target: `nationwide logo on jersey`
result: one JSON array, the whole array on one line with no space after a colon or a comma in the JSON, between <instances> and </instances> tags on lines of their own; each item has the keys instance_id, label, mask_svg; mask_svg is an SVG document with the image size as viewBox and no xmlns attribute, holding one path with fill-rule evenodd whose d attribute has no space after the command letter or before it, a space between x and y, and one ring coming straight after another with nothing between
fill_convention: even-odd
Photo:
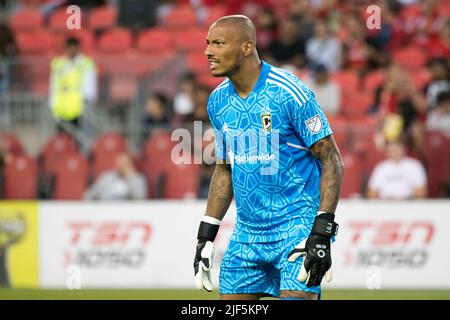
<instances>
[{"instance_id":1,"label":"nationwide logo on jersey","mask_svg":"<svg viewBox=\"0 0 450 320\"><path fill-rule=\"evenodd\" d=\"M308 129L312 134L316 134L320 132L322 128L322 123L321 119L319 115L316 115L311 118L305 121L306 124Z\"/></svg>"},{"instance_id":2,"label":"nationwide logo on jersey","mask_svg":"<svg viewBox=\"0 0 450 320\"><path fill-rule=\"evenodd\" d=\"M264 131L268 131L268 132L272 131L272 121L271 114L262 114L261 117L262 123L262 127Z\"/></svg>"}]
</instances>

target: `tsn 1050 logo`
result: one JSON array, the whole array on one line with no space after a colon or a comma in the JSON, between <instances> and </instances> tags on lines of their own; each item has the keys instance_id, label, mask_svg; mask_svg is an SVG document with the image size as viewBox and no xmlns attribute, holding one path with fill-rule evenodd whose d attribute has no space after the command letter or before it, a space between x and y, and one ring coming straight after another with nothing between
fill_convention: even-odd
<instances>
[{"instance_id":1,"label":"tsn 1050 logo","mask_svg":"<svg viewBox=\"0 0 450 320\"><path fill-rule=\"evenodd\" d=\"M122 267L131 268L137 268L143 265L146 259L146 248L152 236L152 226L148 222L140 221L104 221L100 222L84 221L66 223L69 230L68 248L64 251L64 263L66 266L71 265L76 265L80 267L95 268L118 268Z\"/></svg>"},{"instance_id":2,"label":"tsn 1050 logo","mask_svg":"<svg viewBox=\"0 0 450 320\"><path fill-rule=\"evenodd\" d=\"M420 268L425 266L429 258L429 249L435 234L435 228L432 222L424 221L394 221L376 222L375 221L351 221L345 228L350 232L349 243L344 253L344 264L360 267L366 267L375 265L379 267L394 269L395 268Z\"/></svg>"}]
</instances>

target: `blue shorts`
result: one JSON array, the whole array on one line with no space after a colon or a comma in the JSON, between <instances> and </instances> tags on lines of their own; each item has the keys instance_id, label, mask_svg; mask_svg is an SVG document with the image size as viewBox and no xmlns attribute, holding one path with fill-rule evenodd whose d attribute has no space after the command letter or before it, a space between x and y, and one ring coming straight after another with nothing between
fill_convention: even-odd
<instances>
[{"instance_id":1,"label":"blue shorts","mask_svg":"<svg viewBox=\"0 0 450 320\"><path fill-rule=\"evenodd\" d=\"M306 238L294 237L273 242L265 243L242 243L231 241L230 242L223 258L220 270L219 283L219 289L221 294L261 294L268 296L279 297L280 290L289 290L310 292L320 294L320 286L307 288L306 283L301 283L298 278L303 260L303 257L299 258L294 262L289 262L286 258L296 245Z\"/></svg>"}]
</instances>

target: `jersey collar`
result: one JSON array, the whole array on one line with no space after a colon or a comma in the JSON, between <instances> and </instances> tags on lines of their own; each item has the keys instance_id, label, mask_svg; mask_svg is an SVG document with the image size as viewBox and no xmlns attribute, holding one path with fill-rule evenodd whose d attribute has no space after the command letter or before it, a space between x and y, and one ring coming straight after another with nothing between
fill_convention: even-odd
<instances>
[{"instance_id":1,"label":"jersey collar","mask_svg":"<svg viewBox=\"0 0 450 320\"><path fill-rule=\"evenodd\" d=\"M258 93L263 89L266 82L267 77L271 67L271 65L261 60L261 68L259 76L257 82L252 91L252 92L257 93ZM230 80L229 87L229 94L237 94L237 93L231 81Z\"/></svg>"}]
</instances>

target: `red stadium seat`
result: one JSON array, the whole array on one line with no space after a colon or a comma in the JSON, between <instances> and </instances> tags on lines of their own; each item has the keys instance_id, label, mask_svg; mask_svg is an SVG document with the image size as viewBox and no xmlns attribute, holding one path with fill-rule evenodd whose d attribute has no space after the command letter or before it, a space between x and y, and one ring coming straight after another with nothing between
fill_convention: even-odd
<instances>
[{"instance_id":1,"label":"red stadium seat","mask_svg":"<svg viewBox=\"0 0 450 320\"><path fill-rule=\"evenodd\" d=\"M383 70L378 70L380 71L374 71L366 75L364 79L364 86L365 90L372 91L372 92L382 85L384 81L385 75Z\"/></svg>"},{"instance_id":2,"label":"red stadium seat","mask_svg":"<svg viewBox=\"0 0 450 320\"><path fill-rule=\"evenodd\" d=\"M393 60L400 65L408 69L416 69L424 67L426 62L426 55L421 49L417 47L412 46L410 47L404 48L397 50L393 53Z\"/></svg>"},{"instance_id":3,"label":"red stadium seat","mask_svg":"<svg viewBox=\"0 0 450 320\"><path fill-rule=\"evenodd\" d=\"M144 171L147 177L149 188L149 197L154 198L161 196L162 190L160 190L161 186L161 182L171 162L171 155L172 149L176 142L171 141L171 134L168 132L163 132L153 132L151 136L146 141L144 149L144 157L143 161Z\"/></svg>"},{"instance_id":4,"label":"red stadium seat","mask_svg":"<svg viewBox=\"0 0 450 320\"><path fill-rule=\"evenodd\" d=\"M177 50L185 52L190 52L203 53L206 48L206 39L208 30L204 29L194 28L189 29L180 31L175 34L175 45Z\"/></svg>"},{"instance_id":5,"label":"red stadium seat","mask_svg":"<svg viewBox=\"0 0 450 320\"><path fill-rule=\"evenodd\" d=\"M222 77L213 77L212 75L208 74L202 74L204 75L199 75L198 78L199 83L203 84L213 89L214 89L225 79Z\"/></svg>"},{"instance_id":6,"label":"red stadium seat","mask_svg":"<svg viewBox=\"0 0 450 320\"><path fill-rule=\"evenodd\" d=\"M373 96L370 92L352 91L344 92L342 104L341 109L343 114L347 116L359 116L367 114L370 107L373 102Z\"/></svg>"},{"instance_id":7,"label":"red stadium seat","mask_svg":"<svg viewBox=\"0 0 450 320\"><path fill-rule=\"evenodd\" d=\"M67 21L68 15L65 7L61 9L59 9L52 13L49 20L48 24L48 28L53 31L59 32L63 32L67 30Z\"/></svg>"},{"instance_id":8,"label":"red stadium seat","mask_svg":"<svg viewBox=\"0 0 450 320\"><path fill-rule=\"evenodd\" d=\"M55 173L55 180L54 199L61 200L74 200L81 199L88 186L88 165L86 160L80 153L72 153L72 154L61 157L60 161Z\"/></svg>"},{"instance_id":9,"label":"red stadium seat","mask_svg":"<svg viewBox=\"0 0 450 320\"><path fill-rule=\"evenodd\" d=\"M29 32L38 29L42 28L44 25L44 19L43 15L39 9L29 8L31 9L23 9L18 11L14 13L10 16L9 25L11 29L14 33L25 32Z\"/></svg>"},{"instance_id":10,"label":"red stadium seat","mask_svg":"<svg viewBox=\"0 0 450 320\"><path fill-rule=\"evenodd\" d=\"M427 169L429 185L429 197L445 197L450 195L447 194L450 183L450 140L444 133L437 131L429 131L426 135L426 141L425 145L426 147Z\"/></svg>"},{"instance_id":11,"label":"red stadium seat","mask_svg":"<svg viewBox=\"0 0 450 320\"><path fill-rule=\"evenodd\" d=\"M191 164L184 164L176 165L171 162L168 162L171 164L169 169L167 171L164 182L164 199L173 199L196 198L198 194L199 185L200 179L200 169L199 165Z\"/></svg>"},{"instance_id":12,"label":"red stadium seat","mask_svg":"<svg viewBox=\"0 0 450 320\"><path fill-rule=\"evenodd\" d=\"M199 75L210 75L211 72L209 67L209 63L207 57L202 53L191 53L186 56L186 64L188 69L193 72Z\"/></svg>"},{"instance_id":13,"label":"red stadium seat","mask_svg":"<svg viewBox=\"0 0 450 320\"><path fill-rule=\"evenodd\" d=\"M164 29L158 28L151 28L151 29L141 32L138 37L137 42L137 48L140 53L156 53L165 52L173 49L174 43L173 32Z\"/></svg>"},{"instance_id":14,"label":"red stadium seat","mask_svg":"<svg viewBox=\"0 0 450 320\"><path fill-rule=\"evenodd\" d=\"M358 158L358 156L350 152L343 150L345 151L341 151L342 156L345 168L345 170L341 192L341 197L345 198L362 197L362 188L363 168L361 159Z\"/></svg>"},{"instance_id":15,"label":"red stadium seat","mask_svg":"<svg viewBox=\"0 0 450 320\"><path fill-rule=\"evenodd\" d=\"M47 142L43 149L41 157L42 163L42 169L44 174L55 173L57 168L58 168L60 159L68 155L79 152L78 151L76 143L72 137L66 134L60 133L51 137Z\"/></svg>"},{"instance_id":16,"label":"red stadium seat","mask_svg":"<svg viewBox=\"0 0 450 320\"><path fill-rule=\"evenodd\" d=\"M111 100L118 101L127 102L133 99L137 92L139 80L135 77L131 76L115 76L110 79L109 88L109 97Z\"/></svg>"},{"instance_id":17,"label":"red stadium seat","mask_svg":"<svg viewBox=\"0 0 450 320\"><path fill-rule=\"evenodd\" d=\"M14 156L23 155L25 154L21 143L17 136L11 133L0 133L0 149L4 150L8 153Z\"/></svg>"},{"instance_id":18,"label":"red stadium seat","mask_svg":"<svg viewBox=\"0 0 450 320\"><path fill-rule=\"evenodd\" d=\"M52 53L57 53L60 48L60 41L56 35L44 29L41 29L30 32L16 34L16 42L18 49L19 53L23 55L48 55Z\"/></svg>"},{"instance_id":19,"label":"red stadium seat","mask_svg":"<svg viewBox=\"0 0 450 320\"><path fill-rule=\"evenodd\" d=\"M207 14L203 24L204 26L208 27L218 19L226 15L226 6L218 4L218 5L211 6L207 8Z\"/></svg>"},{"instance_id":20,"label":"red stadium seat","mask_svg":"<svg viewBox=\"0 0 450 320\"><path fill-rule=\"evenodd\" d=\"M118 28L105 32L100 38L98 48L99 52L109 54L115 54L120 55L126 53L132 46L133 39L131 34L127 29Z\"/></svg>"},{"instance_id":21,"label":"red stadium seat","mask_svg":"<svg viewBox=\"0 0 450 320\"><path fill-rule=\"evenodd\" d=\"M88 19L88 27L95 30L108 29L113 28L117 23L117 7L105 5L107 6L97 7L99 8L94 8L90 11Z\"/></svg>"},{"instance_id":22,"label":"red stadium seat","mask_svg":"<svg viewBox=\"0 0 450 320\"><path fill-rule=\"evenodd\" d=\"M162 22L162 26L169 29L177 30L181 30L191 28L197 25L197 18L195 10L189 6L179 6L181 7L176 7L171 11L164 17Z\"/></svg>"},{"instance_id":23,"label":"red stadium seat","mask_svg":"<svg viewBox=\"0 0 450 320\"><path fill-rule=\"evenodd\" d=\"M34 160L24 155L19 155L11 158L11 159L6 165L4 171L4 199L35 199L37 195L37 167Z\"/></svg>"},{"instance_id":24,"label":"red stadium seat","mask_svg":"<svg viewBox=\"0 0 450 320\"><path fill-rule=\"evenodd\" d=\"M98 177L102 173L107 170L113 169L115 165L117 155L127 150L126 143L124 139L120 134L116 133L106 133L99 137L96 141L93 147L92 154L93 161L92 168L92 174L94 178Z\"/></svg>"},{"instance_id":25,"label":"red stadium seat","mask_svg":"<svg viewBox=\"0 0 450 320\"><path fill-rule=\"evenodd\" d=\"M337 82L341 88L342 91L352 90L353 91L358 90L358 77L356 73L352 71L340 71L333 73L331 78Z\"/></svg>"}]
</instances>

